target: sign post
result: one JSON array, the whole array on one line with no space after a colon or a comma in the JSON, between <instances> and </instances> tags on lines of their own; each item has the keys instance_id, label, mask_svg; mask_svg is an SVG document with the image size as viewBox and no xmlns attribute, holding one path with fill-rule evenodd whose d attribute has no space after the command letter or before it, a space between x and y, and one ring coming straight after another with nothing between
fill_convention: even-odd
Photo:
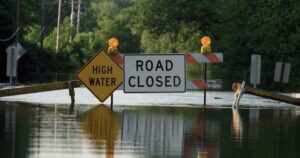
<instances>
[{"instance_id":1,"label":"sign post","mask_svg":"<svg viewBox=\"0 0 300 158\"><path fill-rule=\"evenodd\" d=\"M113 37L114 38L110 38L108 41L109 48L108 49L108 53L112 58L116 55L118 54L117 49L117 48L119 44L119 42L117 38ZM113 108L113 92L111 95L111 111Z\"/></svg>"},{"instance_id":2,"label":"sign post","mask_svg":"<svg viewBox=\"0 0 300 158\"><path fill-rule=\"evenodd\" d=\"M124 93L152 93L181 92L186 92L186 81L185 58L185 54L144 54L142 55L124 55Z\"/></svg>"},{"instance_id":3,"label":"sign post","mask_svg":"<svg viewBox=\"0 0 300 158\"><path fill-rule=\"evenodd\" d=\"M202 44L200 52L202 53L200 54L211 54L212 50L211 49L211 38L209 36L205 36L201 38L201 44ZM204 63L204 79L206 85L207 83L207 63ZM206 89L204 89L204 100L203 105L205 109L206 107Z\"/></svg>"},{"instance_id":4,"label":"sign post","mask_svg":"<svg viewBox=\"0 0 300 158\"><path fill-rule=\"evenodd\" d=\"M204 81L206 85L207 83L207 63L204 63ZM208 90L204 89L204 99L203 97L204 101L203 104L206 109L206 95L207 91Z\"/></svg>"},{"instance_id":5,"label":"sign post","mask_svg":"<svg viewBox=\"0 0 300 158\"><path fill-rule=\"evenodd\" d=\"M94 95L101 102L103 102L122 84L123 80L123 70L104 50L100 50L96 56L95 56L79 70L76 76Z\"/></svg>"},{"instance_id":6,"label":"sign post","mask_svg":"<svg viewBox=\"0 0 300 158\"><path fill-rule=\"evenodd\" d=\"M261 55L258 55L255 54L251 55L251 68L250 79L250 83L253 84L253 87L256 88L258 83L259 84L260 84L261 68Z\"/></svg>"}]
</instances>

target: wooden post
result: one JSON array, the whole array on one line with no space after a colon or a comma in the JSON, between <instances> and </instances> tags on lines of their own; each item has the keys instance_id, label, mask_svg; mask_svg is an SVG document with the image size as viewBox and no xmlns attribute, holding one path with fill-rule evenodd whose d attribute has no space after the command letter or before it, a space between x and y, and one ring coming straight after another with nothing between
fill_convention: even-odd
<instances>
[{"instance_id":1,"label":"wooden post","mask_svg":"<svg viewBox=\"0 0 300 158\"><path fill-rule=\"evenodd\" d=\"M244 86L245 88L245 81L243 81L241 85L242 86L239 86L235 92L236 92L234 96L234 101L232 107L233 108L238 108L240 100L245 90Z\"/></svg>"},{"instance_id":2,"label":"wooden post","mask_svg":"<svg viewBox=\"0 0 300 158\"><path fill-rule=\"evenodd\" d=\"M245 86L245 93L254 95L262 97L279 101L283 102L300 106L300 98L296 98L280 94L277 93L264 90L250 87L249 86ZM241 84L239 83L233 83L232 88L233 91L235 92L240 88Z\"/></svg>"},{"instance_id":3,"label":"wooden post","mask_svg":"<svg viewBox=\"0 0 300 158\"><path fill-rule=\"evenodd\" d=\"M17 2L16 6L17 4L16 9L17 7L16 12L17 16L16 14L17 17L16 20L16 28L18 29L20 25L20 4L19 0L17 0ZM16 43L15 41L16 45L19 41L19 30L16 34Z\"/></svg>"},{"instance_id":4,"label":"wooden post","mask_svg":"<svg viewBox=\"0 0 300 158\"><path fill-rule=\"evenodd\" d=\"M41 26L42 32L41 33L40 42L41 44L40 45L42 50L44 47L44 41L43 43L44 39L44 35L45 36L44 32L45 22L45 0L42 0L42 7L41 5L42 9L42 15L40 16L42 16L41 20L42 18L41 22Z\"/></svg>"},{"instance_id":5,"label":"wooden post","mask_svg":"<svg viewBox=\"0 0 300 158\"><path fill-rule=\"evenodd\" d=\"M80 14L81 4L81 0L78 0L78 4L77 13L77 21L76 34L80 33L79 32L80 26Z\"/></svg>"}]
</instances>

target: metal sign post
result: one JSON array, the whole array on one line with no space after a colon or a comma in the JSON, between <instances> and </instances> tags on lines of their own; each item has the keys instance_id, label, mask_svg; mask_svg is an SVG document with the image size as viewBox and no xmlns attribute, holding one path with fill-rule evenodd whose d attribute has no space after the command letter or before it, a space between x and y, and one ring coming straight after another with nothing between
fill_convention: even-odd
<instances>
[{"instance_id":1,"label":"metal sign post","mask_svg":"<svg viewBox=\"0 0 300 158\"><path fill-rule=\"evenodd\" d=\"M207 83L207 63L204 63L204 81L206 85ZM203 105L205 109L206 107L206 89L204 89L204 100Z\"/></svg>"},{"instance_id":2,"label":"metal sign post","mask_svg":"<svg viewBox=\"0 0 300 158\"><path fill-rule=\"evenodd\" d=\"M10 60L11 58L10 63L10 71L9 72L10 76L9 74L10 82L10 86L14 85L13 84L13 76L16 76L12 74L14 73L13 72L16 66L13 65L15 65L14 62L14 58L15 58L14 54L15 50L14 52L14 47L12 47L11 51L11 55Z\"/></svg>"},{"instance_id":3,"label":"metal sign post","mask_svg":"<svg viewBox=\"0 0 300 158\"><path fill-rule=\"evenodd\" d=\"M111 112L113 109L113 92L111 95Z\"/></svg>"}]
</instances>

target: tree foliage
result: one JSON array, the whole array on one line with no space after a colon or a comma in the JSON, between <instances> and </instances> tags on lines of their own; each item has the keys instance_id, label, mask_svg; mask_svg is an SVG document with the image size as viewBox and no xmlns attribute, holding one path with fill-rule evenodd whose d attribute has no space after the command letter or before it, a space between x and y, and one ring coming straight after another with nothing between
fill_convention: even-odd
<instances>
[{"instance_id":1,"label":"tree foliage","mask_svg":"<svg viewBox=\"0 0 300 158\"><path fill-rule=\"evenodd\" d=\"M57 1L46 1L45 5L46 25L45 30L44 49L40 50L41 12L41 2L36 0L22 0L21 5L20 31L21 43L26 44L30 61L37 60L45 61L45 63L36 62L32 67L53 68L55 64L48 63L42 58L51 56L52 61L63 59L62 67L77 68L81 66L101 48L107 48L107 40L112 37L118 38L120 42L119 51L123 53L176 53L199 52L200 46L200 38L205 35L212 36L212 51L224 53L224 64L209 66L211 78L220 78L225 81L225 85L228 89L232 82L249 81L250 69L250 58L252 54L262 54L262 88L273 89L277 87L276 83L272 82L274 74L275 62L280 61L292 63L289 90L300 90L299 76L300 72L300 54L296 51L300 50L300 1L282 0L89 0L83 1L79 33L76 33L76 18L72 27L70 23L70 0L63 1L62 18L60 40L60 55L55 55L57 12ZM13 1L0 0L0 14L2 18L0 22L0 37L4 38L12 34L15 30L16 8ZM5 60L4 49L14 41L0 43L1 49L1 62ZM196 72L202 69L199 65L188 67ZM43 52L44 56L37 55L36 51ZM5 70L2 63L1 71Z\"/></svg>"}]
</instances>

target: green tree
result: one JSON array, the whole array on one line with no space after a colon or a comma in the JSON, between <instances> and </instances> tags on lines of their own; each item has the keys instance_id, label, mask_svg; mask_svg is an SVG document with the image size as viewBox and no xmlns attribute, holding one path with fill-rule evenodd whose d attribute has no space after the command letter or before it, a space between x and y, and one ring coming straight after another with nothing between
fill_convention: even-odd
<instances>
[{"instance_id":1,"label":"green tree","mask_svg":"<svg viewBox=\"0 0 300 158\"><path fill-rule=\"evenodd\" d=\"M134 21L134 25L137 29L142 30L141 32L145 33L144 38L148 37L155 38L152 40L164 39L159 41L169 42L161 44L163 51L167 47L171 47L171 52L178 52L182 49L184 50L186 46L182 46L182 43L186 44L186 43L194 38L192 35L197 34L204 33L208 33L208 28L211 21L214 17L214 12L208 8L213 4L213 1L207 1L185 0L177 0L173 1L169 0L136 0L134 8L136 16ZM181 33L184 31L190 34L184 35ZM148 45L142 46L143 48L150 47ZM188 38L184 38L183 36L188 36ZM147 35L152 34L151 37ZM147 32L143 32L144 29Z\"/></svg>"}]
</instances>

